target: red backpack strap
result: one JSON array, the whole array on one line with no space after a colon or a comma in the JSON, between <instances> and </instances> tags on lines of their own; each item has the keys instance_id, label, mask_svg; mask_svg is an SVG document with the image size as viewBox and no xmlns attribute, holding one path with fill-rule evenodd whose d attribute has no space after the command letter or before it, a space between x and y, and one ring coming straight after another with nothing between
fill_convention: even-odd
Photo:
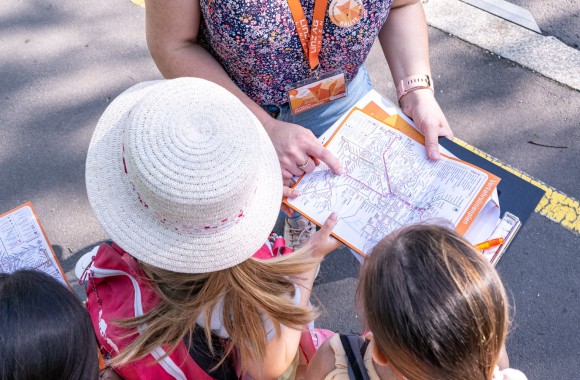
<instances>
[{"instance_id":1,"label":"red backpack strap","mask_svg":"<svg viewBox=\"0 0 580 380\"><path fill-rule=\"evenodd\" d=\"M282 237L274 233L273 232L270 236L270 241L273 241L272 246L272 252L273 250L275 256L280 256L292 253L293 252L292 248L286 246L285 243L285 239Z\"/></svg>"},{"instance_id":2,"label":"red backpack strap","mask_svg":"<svg viewBox=\"0 0 580 380\"><path fill-rule=\"evenodd\" d=\"M149 286L136 260L122 250L119 246L103 244L99 248L89 273L89 283L86 289L88 299L86 303L96 334L99 345L106 358L114 357L134 340L140 332L120 327L116 321L142 315L156 306L159 301L159 296ZM183 380L190 379L213 380L191 357L183 341L170 355L166 355L168 347L157 347L152 353L141 359L115 369L119 375L125 379L156 380Z\"/></svg>"},{"instance_id":3,"label":"red backpack strap","mask_svg":"<svg viewBox=\"0 0 580 380\"><path fill-rule=\"evenodd\" d=\"M302 331L299 343L299 349L304 358L307 364L309 363L315 353L322 344L325 341L331 338L336 334L329 330L324 329L312 328L308 327Z\"/></svg>"},{"instance_id":4,"label":"red backpack strap","mask_svg":"<svg viewBox=\"0 0 580 380\"><path fill-rule=\"evenodd\" d=\"M288 254L294 252L291 248L286 246L284 238L272 232L267 242L265 242L262 246L252 257L258 259L264 260L283 255Z\"/></svg>"},{"instance_id":5,"label":"red backpack strap","mask_svg":"<svg viewBox=\"0 0 580 380\"><path fill-rule=\"evenodd\" d=\"M141 276L143 276L142 271L136 259L127 253L115 243L113 242L111 246L116 252L120 254L120 257L123 261L131 270L133 274L137 274Z\"/></svg>"}]
</instances>

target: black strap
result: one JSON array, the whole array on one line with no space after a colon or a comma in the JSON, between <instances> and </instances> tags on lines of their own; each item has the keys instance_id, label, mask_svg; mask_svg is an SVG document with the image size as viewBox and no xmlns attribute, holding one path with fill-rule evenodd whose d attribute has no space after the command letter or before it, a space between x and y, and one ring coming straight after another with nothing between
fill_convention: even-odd
<instances>
[{"instance_id":1,"label":"black strap","mask_svg":"<svg viewBox=\"0 0 580 380\"><path fill-rule=\"evenodd\" d=\"M224 340L213 333L211 335L212 345L214 349L214 354L212 354L209 348L204 328L196 325L190 341L188 334L184 338L185 344L189 349L189 353L192 358L199 367L214 379L219 380L238 379L232 358L228 358L218 367L212 371L212 370L219 362L224 354L226 349Z\"/></svg>"},{"instance_id":2,"label":"black strap","mask_svg":"<svg viewBox=\"0 0 580 380\"><path fill-rule=\"evenodd\" d=\"M364 358L366 354L366 351L370 343L370 340L362 338L364 339L364 342L360 348L360 352L362 357Z\"/></svg>"},{"instance_id":3,"label":"black strap","mask_svg":"<svg viewBox=\"0 0 580 380\"><path fill-rule=\"evenodd\" d=\"M351 345L347 336L340 334L340 339L343 346L349 362L350 366L351 367L356 380L364 380L363 374L353 351Z\"/></svg>"}]
</instances>

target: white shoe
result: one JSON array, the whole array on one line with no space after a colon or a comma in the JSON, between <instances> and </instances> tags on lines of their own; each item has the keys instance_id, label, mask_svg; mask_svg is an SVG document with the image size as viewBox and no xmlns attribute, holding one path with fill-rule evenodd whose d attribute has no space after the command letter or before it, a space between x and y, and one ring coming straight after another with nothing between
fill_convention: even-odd
<instances>
[{"instance_id":1,"label":"white shoe","mask_svg":"<svg viewBox=\"0 0 580 380\"><path fill-rule=\"evenodd\" d=\"M312 222L303 216L293 219L297 226L295 227L291 225L288 219L285 220L284 233L284 237L286 245L295 251L304 246L309 239L313 236L316 231L316 225Z\"/></svg>"}]
</instances>

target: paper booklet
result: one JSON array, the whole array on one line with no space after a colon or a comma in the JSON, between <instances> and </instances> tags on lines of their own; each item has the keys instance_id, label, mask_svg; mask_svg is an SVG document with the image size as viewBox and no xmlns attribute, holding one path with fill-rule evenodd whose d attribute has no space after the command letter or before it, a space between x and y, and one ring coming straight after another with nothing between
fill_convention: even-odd
<instances>
[{"instance_id":1,"label":"paper booklet","mask_svg":"<svg viewBox=\"0 0 580 380\"><path fill-rule=\"evenodd\" d=\"M30 201L4 214L0 215L0 272L5 273L11 273L21 269L32 269L41 271L50 275L66 286L70 287L65 274L57 259L55 254L47 238Z\"/></svg>"},{"instance_id":2,"label":"paper booklet","mask_svg":"<svg viewBox=\"0 0 580 380\"><path fill-rule=\"evenodd\" d=\"M450 226L474 244L484 241L493 233L499 222L499 202L495 190L500 178L467 162L457 159L443 148L441 160L433 162L426 157L423 136L413 127L412 122L373 90L319 139L341 162L345 172L340 176L333 174L323 162L313 172L300 177L294 187L300 191L300 197L284 200L288 205L317 224L322 225L331 212L337 212L339 220L332 234L357 253L364 256L386 235L402 226L418 222L433 222Z\"/></svg>"}]
</instances>

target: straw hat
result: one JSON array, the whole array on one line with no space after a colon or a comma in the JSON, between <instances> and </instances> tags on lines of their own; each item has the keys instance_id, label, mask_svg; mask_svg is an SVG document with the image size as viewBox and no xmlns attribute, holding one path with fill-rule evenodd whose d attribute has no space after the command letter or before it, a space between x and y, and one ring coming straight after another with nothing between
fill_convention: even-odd
<instances>
[{"instance_id":1,"label":"straw hat","mask_svg":"<svg viewBox=\"0 0 580 380\"><path fill-rule=\"evenodd\" d=\"M259 121L233 94L211 82L194 78L145 82L130 88L113 101L99 120L90 144L86 165L86 182L89 201L101 225L117 244L137 259L160 268L181 273L203 273L216 271L237 265L252 256L266 240L276 221L282 197L282 177L278 159L273 146Z\"/></svg>"}]
</instances>

